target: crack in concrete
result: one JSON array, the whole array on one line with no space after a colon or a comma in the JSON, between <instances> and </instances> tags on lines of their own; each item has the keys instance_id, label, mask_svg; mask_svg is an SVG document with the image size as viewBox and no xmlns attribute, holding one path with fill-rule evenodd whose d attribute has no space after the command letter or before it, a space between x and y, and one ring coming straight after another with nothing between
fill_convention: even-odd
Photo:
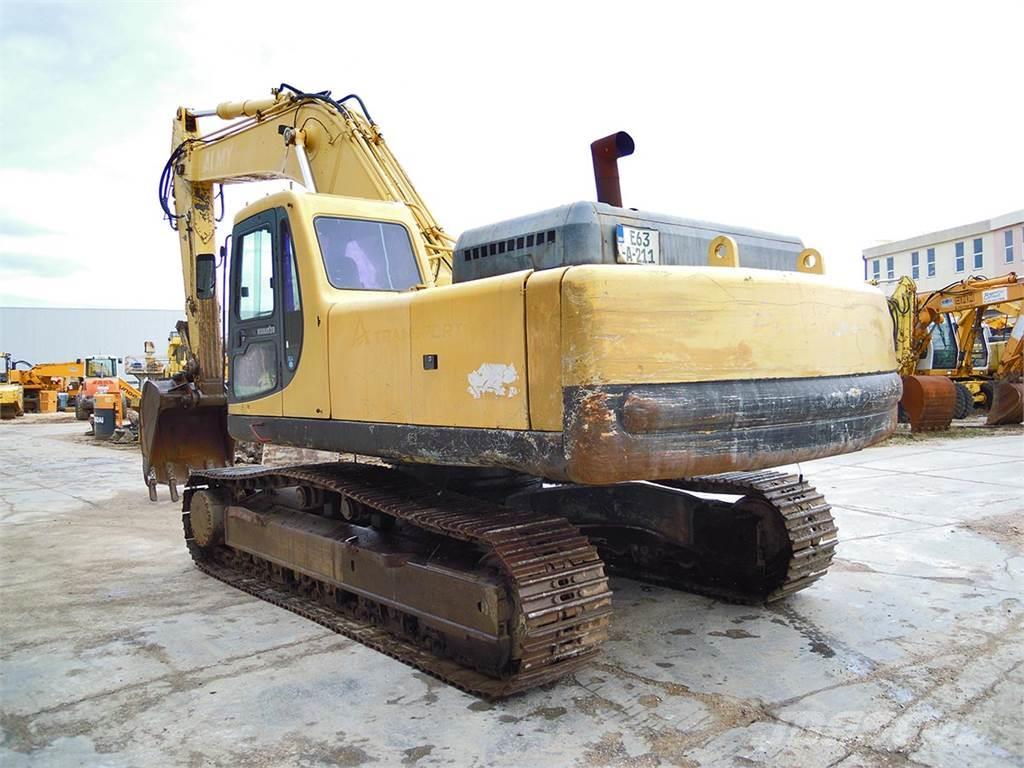
<instances>
[{"instance_id":1,"label":"crack in concrete","mask_svg":"<svg viewBox=\"0 0 1024 768\"><path fill-rule=\"evenodd\" d=\"M882 666L867 676L825 687L765 706L766 715L786 725L801 729L817 737L837 740L849 749L849 754L867 751L905 759L905 765L919 765L909 756L918 751L925 731L964 714L985 701L1006 677L1024 665L1024 661L1018 661L978 693L971 697L962 705L943 714L939 719L927 719L919 725L910 739L903 741L898 749L888 750L877 747L877 740L885 732L892 729L919 704L930 702L936 692L944 686L954 684L952 680L932 674L933 682L901 707L901 711L870 731L862 731L852 737L842 738L787 720L779 711L803 700L821 693L855 685L876 682L895 684L908 680L917 680L920 676L905 671L920 665L953 656L946 667L947 671L963 669L962 658L976 659L993 655L1004 645L1018 645L1021 639L1016 636L1024 625L1024 617L1020 617L999 633L980 632L988 639L978 644L953 644L927 654L912 655L898 663Z\"/></svg>"}]
</instances>

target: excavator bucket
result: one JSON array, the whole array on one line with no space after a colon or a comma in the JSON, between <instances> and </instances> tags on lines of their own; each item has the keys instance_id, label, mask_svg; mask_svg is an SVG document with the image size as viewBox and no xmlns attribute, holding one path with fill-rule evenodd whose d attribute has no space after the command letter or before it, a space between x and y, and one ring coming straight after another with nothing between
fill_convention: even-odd
<instances>
[{"instance_id":1,"label":"excavator bucket","mask_svg":"<svg viewBox=\"0 0 1024 768\"><path fill-rule=\"evenodd\" d=\"M903 384L903 394L900 402L908 417L913 433L928 431L939 431L949 429L954 413L956 404L956 387L952 380L943 376L903 376L902 380Z\"/></svg>"},{"instance_id":2,"label":"excavator bucket","mask_svg":"<svg viewBox=\"0 0 1024 768\"><path fill-rule=\"evenodd\" d=\"M997 425L1020 424L1024 419L1024 384L1005 381L1001 381L994 384L992 403L985 423L990 426Z\"/></svg>"},{"instance_id":3,"label":"excavator bucket","mask_svg":"<svg viewBox=\"0 0 1024 768\"><path fill-rule=\"evenodd\" d=\"M143 470L151 501L157 501L157 484L167 484L173 501L178 501L177 483L185 481L192 470L233 465L234 443L227 430L227 407L225 398L203 395L193 383L149 379L143 385L140 409L140 442L143 455Z\"/></svg>"}]
</instances>

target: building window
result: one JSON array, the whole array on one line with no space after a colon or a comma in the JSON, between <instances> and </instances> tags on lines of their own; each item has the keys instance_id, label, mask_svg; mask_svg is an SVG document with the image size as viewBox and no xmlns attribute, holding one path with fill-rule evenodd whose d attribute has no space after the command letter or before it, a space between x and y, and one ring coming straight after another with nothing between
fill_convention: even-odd
<instances>
[{"instance_id":1,"label":"building window","mask_svg":"<svg viewBox=\"0 0 1024 768\"><path fill-rule=\"evenodd\" d=\"M894 257L886 257L886 265L887 279L891 280L895 278L894 261Z\"/></svg>"},{"instance_id":2,"label":"building window","mask_svg":"<svg viewBox=\"0 0 1024 768\"><path fill-rule=\"evenodd\" d=\"M872 261L872 275L874 280L880 280L880 259L876 259Z\"/></svg>"},{"instance_id":3,"label":"building window","mask_svg":"<svg viewBox=\"0 0 1024 768\"><path fill-rule=\"evenodd\" d=\"M914 251L911 255L912 274L912 278L916 280L920 278L919 252Z\"/></svg>"},{"instance_id":4,"label":"building window","mask_svg":"<svg viewBox=\"0 0 1024 768\"><path fill-rule=\"evenodd\" d=\"M1005 263L1013 263L1013 234L1011 229L1004 232L1004 241Z\"/></svg>"},{"instance_id":5,"label":"building window","mask_svg":"<svg viewBox=\"0 0 1024 768\"><path fill-rule=\"evenodd\" d=\"M974 257L973 262L974 269L978 270L983 268L983 241L980 237L973 240L973 253Z\"/></svg>"},{"instance_id":6,"label":"building window","mask_svg":"<svg viewBox=\"0 0 1024 768\"><path fill-rule=\"evenodd\" d=\"M927 248L927 277L934 277L936 274L936 269L935 248Z\"/></svg>"},{"instance_id":7,"label":"building window","mask_svg":"<svg viewBox=\"0 0 1024 768\"><path fill-rule=\"evenodd\" d=\"M957 242L955 245L955 271L962 274L965 270L964 242Z\"/></svg>"}]
</instances>

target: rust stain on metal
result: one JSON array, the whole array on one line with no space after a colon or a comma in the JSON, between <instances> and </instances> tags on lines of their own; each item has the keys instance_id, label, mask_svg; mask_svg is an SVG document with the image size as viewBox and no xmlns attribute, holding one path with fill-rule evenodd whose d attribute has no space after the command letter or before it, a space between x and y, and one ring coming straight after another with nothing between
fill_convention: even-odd
<instances>
[{"instance_id":1,"label":"rust stain on metal","mask_svg":"<svg viewBox=\"0 0 1024 768\"><path fill-rule=\"evenodd\" d=\"M952 380L943 376L902 376L903 390L901 403L910 422L912 432L937 431L949 429L956 406L956 388Z\"/></svg>"}]
</instances>

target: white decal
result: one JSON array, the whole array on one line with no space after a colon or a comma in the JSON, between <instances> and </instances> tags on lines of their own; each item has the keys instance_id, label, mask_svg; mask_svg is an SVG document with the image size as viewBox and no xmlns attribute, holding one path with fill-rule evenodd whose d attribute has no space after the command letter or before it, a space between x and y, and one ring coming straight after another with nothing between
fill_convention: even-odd
<instances>
[{"instance_id":1,"label":"white decal","mask_svg":"<svg viewBox=\"0 0 1024 768\"><path fill-rule=\"evenodd\" d=\"M1002 301L1006 301L1008 297L1008 291L1007 286L983 291L982 297L984 303L996 303Z\"/></svg>"},{"instance_id":2,"label":"white decal","mask_svg":"<svg viewBox=\"0 0 1024 768\"><path fill-rule=\"evenodd\" d=\"M485 394L493 394L500 397L515 397L519 391L513 384L518 381L519 376L514 366L496 363L484 363L479 368L468 375L468 391L476 400Z\"/></svg>"}]
</instances>

